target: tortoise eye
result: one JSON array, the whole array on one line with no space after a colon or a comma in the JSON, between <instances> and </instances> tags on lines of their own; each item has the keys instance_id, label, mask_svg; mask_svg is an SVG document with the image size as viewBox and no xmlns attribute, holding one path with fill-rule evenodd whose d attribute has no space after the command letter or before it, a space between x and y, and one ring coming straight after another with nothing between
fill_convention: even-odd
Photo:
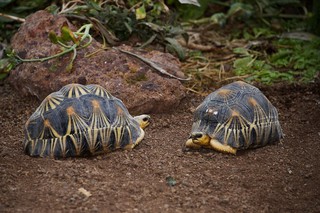
<instances>
[{"instance_id":1,"label":"tortoise eye","mask_svg":"<svg viewBox=\"0 0 320 213\"><path fill-rule=\"evenodd\" d=\"M191 135L192 139L196 140L197 139L201 138L203 135L202 133L195 133Z\"/></svg>"},{"instance_id":2,"label":"tortoise eye","mask_svg":"<svg viewBox=\"0 0 320 213\"><path fill-rule=\"evenodd\" d=\"M146 117L142 119L145 123L146 122L150 119L147 117Z\"/></svg>"}]
</instances>

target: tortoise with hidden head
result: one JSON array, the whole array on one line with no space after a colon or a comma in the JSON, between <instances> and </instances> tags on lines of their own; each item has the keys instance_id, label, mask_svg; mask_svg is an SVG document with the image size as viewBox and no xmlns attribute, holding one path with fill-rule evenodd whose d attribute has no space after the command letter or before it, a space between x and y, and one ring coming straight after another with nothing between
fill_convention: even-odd
<instances>
[{"instance_id":1,"label":"tortoise with hidden head","mask_svg":"<svg viewBox=\"0 0 320 213\"><path fill-rule=\"evenodd\" d=\"M131 116L121 100L112 96L109 92L99 85L90 85L70 84L63 87L58 91L47 96L25 124L25 132L24 149L25 153L31 156L38 156L42 157L49 156L57 158L64 157L94 155L114 150L119 148L128 149L134 148L144 137L144 129L149 123L150 116L146 115L142 115L134 117Z\"/></svg>"},{"instance_id":2,"label":"tortoise with hidden head","mask_svg":"<svg viewBox=\"0 0 320 213\"><path fill-rule=\"evenodd\" d=\"M258 88L241 81L238 81L222 87L209 95L197 108L194 114L194 118L191 135L186 143L186 147L197 149L202 147L216 150L222 152L236 154L237 150L261 147L279 141L283 136L282 130L278 118L278 114L277 110L263 94Z\"/></svg>"}]
</instances>

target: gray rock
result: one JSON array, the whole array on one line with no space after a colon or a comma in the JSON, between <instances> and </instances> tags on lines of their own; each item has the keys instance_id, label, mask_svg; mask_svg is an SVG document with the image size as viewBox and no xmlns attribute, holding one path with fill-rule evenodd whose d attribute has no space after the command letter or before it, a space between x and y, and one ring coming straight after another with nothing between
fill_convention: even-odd
<instances>
[{"instance_id":1,"label":"gray rock","mask_svg":"<svg viewBox=\"0 0 320 213\"><path fill-rule=\"evenodd\" d=\"M78 50L71 72L67 72L65 67L69 64L72 54L67 54L61 57L42 62L25 62L16 67L11 73L9 77L9 82L24 95L33 95L42 100L50 93L58 90L63 86L69 83L74 83L89 84L96 83L106 88L115 96L123 100L131 113L139 113L162 112L167 111L178 105L180 101L185 95L185 89L178 80L162 75L138 59L113 49L107 50L101 50L101 44L94 40L92 44L86 48ZM61 46L52 43L48 37L49 32L53 31L59 34L61 26L66 25L75 32L75 27L63 16L50 14L45 11L39 11L27 17L25 22L14 36L11 43L13 48L20 57L25 59L46 57L61 52ZM178 60L170 54L157 51L145 52L140 52L134 51L130 46L123 46L119 48L134 52L159 64L170 73L181 75L180 64ZM97 52L89 57L85 56L93 52Z\"/></svg>"}]
</instances>

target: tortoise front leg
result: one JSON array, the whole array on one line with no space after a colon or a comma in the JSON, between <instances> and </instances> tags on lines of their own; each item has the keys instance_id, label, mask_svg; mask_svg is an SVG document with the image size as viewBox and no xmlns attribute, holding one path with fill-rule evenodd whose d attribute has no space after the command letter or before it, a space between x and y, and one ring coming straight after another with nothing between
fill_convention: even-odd
<instances>
[{"instance_id":1,"label":"tortoise front leg","mask_svg":"<svg viewBox=\"0 0 320 213\"><path fill-rule=\"evenodd\" d=\"M213 149L220 152L233 154L235 155L237 151L238 150L228 145L225 145L221 143L217 140L215 139L211 139L210 142L210 144L212 148Z\"/></svg>"}]
</instances>

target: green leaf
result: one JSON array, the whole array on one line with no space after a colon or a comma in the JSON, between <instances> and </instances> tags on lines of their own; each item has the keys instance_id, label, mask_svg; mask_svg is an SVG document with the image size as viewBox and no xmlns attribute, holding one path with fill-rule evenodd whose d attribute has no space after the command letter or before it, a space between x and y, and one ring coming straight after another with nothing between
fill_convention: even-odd
<instances>
[{"instance_id":1,"label":"green leaf","mask_svg":"<svg viewBox=\"0 0 320 213\"><path fill-rule=\"evenodd\" d=\"M211 25L212 24L217 24L221 26L224 26L226 22L227 19L225 14L223 13L217 13L213 14L210 18Z\"/></svg>"},{"instance_id":2,"label":"green leaf","mask_svg":"<svg viewBox=\"0 0 320 213\"><path fill-rule=\"evenodd\" d=\"M290 50L284 49L280 49L279 52L272 54L270 58L270 62L274 64L274 65L281 66L287 66L289 64L291 55L292 55L292 51Z\"/></svg>"},{"instance_id":3,"label":"green leaf","mask_svg":"<svg viewBox=\"0 0 320 213\"><path fill-rule=\"evenodd\" d=\"M60 9L57 5L53 4L45 8L45 10L54 15L57 15L58 14Z\"/></svg>"},{"instance_id":4,"label":"green leaf","mask_svg":"<svg viewBox=\"0 0 320 213\"><path fill-rule=\"evenodd\" d=\"M166 41L168 42L167 47L170 52L170 50L174 52L178 55L178 56L180 60L184 60L185 58L185 52L181 45L177 42L177 40L170 38L165 38L165 42Z\"/></svg>"},{"instance_id":5,"label":"green leaf","mask_svg":"<svg viewBox=\"0 0 320 213\"><path fill-rule=\"evenodd\" d=\"M254 38L258 38L264 36L270 36L274 34L269 28L253 28Z\"/></svg>"},{"instance_id":6,"label":"green leaf","mask_svg":"<svg viewBox=\"0 0 320 213\"><path fill-rule=\"evenodd\" d=\"M60 36L59 40L64 43L71 41L72 41L72 39L70 33L72 33L70 29L66 26L62 26L64 27L61 27L61 38Z\"/></svg>"},{"instance_id":7,"label":"green leaf","mask_svg":"<svg viewBox=\"0 0 320 213\"><path fill-rule=\"evenodd\" d=\"M178 1L182 4L189 4L194 5L200 7L201 6L199 2L196 0L180 0Z\"/></svg>"},{"instance_id":8,"label":"green leaf","mask_svg":"<svg viewBox=\"0 0 320 213\"><path fill-rule=\"evenodd\" d=\"M133 31L132 28L127 22L124 22L124 24L127 29L130 35Z\"/></svg>"},{"instance_id":9,"label":"green leaf","mask_svg":"<svg viewBox=\"0 0 320 213\"><path fill-rule=\"evenodd\" d=\"M94 17L99 16L99 12L98 11L94 9L90 9L89 12L88 12L90 16Z\"/></svg>"},{"instance_id":10,"label":"green leaf","mask_svg":"<svg viewBox=\"0 0 320 213\"><path fill-rule=\"evenodd\" d=\"M204 14L208 7L208 4L211 2L207 0L199 0L199 5L197 6L193 4L175 4L176 8L177 7L179 13L179 17L180 15L184 21L191 20L199 19L199 18L203 17Z\"/></svg>"},{"instance_id":11,"label":"green leaf","mask_svg":"<svg viewBox=\"0 0 320 213\"><path fill-rule=\"evenodd\" d=\"M228 17L235 16L239 17L246 18L250 17L253 13L253 9L252 5L243 3L236 2L238 3L233 3L228 11L227 16Z\"/></svg>"},{"instance_id":12,"label":"green leaf","mask_svg":"<svg viewBox=\"0 0 320 213\"><path fill-rule=\"evenodd\" d=\"M156 32L160 32L163 31L163 27L160 26L156 24L149 22L144 22L140 23L143 24L149 27L150 28L152 28L150 29Z\"/></svg>"},{"instance_id":13,"label":"green leaf","mask_svg":"<svg viewBox=\"0 0 320 213\"><path fill-rule=\"evenodd\" d=\"M184 31L186 30L184 30L180 27L173 26L169 26L166 31L168 32L168 37L174 37L178 35L188 34Z\"/></svg>"},{"instance_id":14,"label":"green leaf","mask_svg":"<svg viewBox=\"0 0 320 213\"><path fill-rule=\"evenodd\" d=\"M99 4L94 1L86 1L86 3L87 5L95 10L101 11L102 9Z\"/></svg>"},{"instance_id":15,"label":"green leaf","mask_svg":"<svg viewBox=\"0 0 320 213\"><path fill-rule=\"evenodd\" d=\"M65 67L66 72L71 72L73 67L73 61L71 61L66 67L66 69Z\"/></svg>"},{"instance_id":16,"label":"green leaf","mask_svg":"<svg viewBox=\"0 0 320 213\"><path fill-rule=\"evenodd\" d=\"M74 34L70 29L68 26L63 26L61 29L61 36L60 38L62 42L67 42L72 41L76 44L79 44L79 39L77 39L74 35Z\"/></svg>"},{"instance_id":17,"label":"green leaf","mask_svg":"<svg viewBox=\"0 0 320 213\"><path fill-rule=\"evenodd\" d=\"M146 12L144 5L140 6L142 7L137 8L135 12L136 16L136 19L139 20L144 19L146 16L147 15Z\"/></svg>"},{"instance_id":18,"label":"green leaf","mask_svg":"<svg viewBox=\"0 0 320 213\"><path fill-rule=\"evenodd\" d=\"M9 73L14 67L15 65L13 60L9 58L3 58L5 59L0 59L0 80L6 78Z\"/></svg>"},{"instance_id":19,"label":"green leaf","mask_svg":"<svg viewBox=\"0 0 320 213\"><path fill-rule=\"evenodd\" d=\"M237 69L239 68L243 68L250 67L253 60L255 60L250 56L246 56L248 57L241 58L234 61L233 66L233 67Z\"/></svg>"},{"instance_id":20,"label":"green leaf","mask_svg":"<svg viewBox=\"0 0 320 213\"><path fill-rule=\"evenodd\" d=\"M54 31L50 31L49 34L49 38L52 43L57 44L58 42L58 38L55 32Z\"/></svg>"},{"instance_id":21,"label":"green leaf","mask_svg":"<svg viewBox=\"0 0 320 213\"><path fill-rule=\"evenodd\" d=\"M233 49L233 53L241 55L248 56L250 55L247 49L246 48L238 47L239 48L235 48Z\"/></svg>"},{"instance_id":22,"label":"green leaf","mask_svg":"<svg viewBox=\"0 0 320 213\"><path fill-rule=\"evenodd\" d=\"M157 36L157 34L153 34L146 42L142 44L139 48L143 48L148 45L152 43L155 39Z\"/></svg>"}]
</instances>

